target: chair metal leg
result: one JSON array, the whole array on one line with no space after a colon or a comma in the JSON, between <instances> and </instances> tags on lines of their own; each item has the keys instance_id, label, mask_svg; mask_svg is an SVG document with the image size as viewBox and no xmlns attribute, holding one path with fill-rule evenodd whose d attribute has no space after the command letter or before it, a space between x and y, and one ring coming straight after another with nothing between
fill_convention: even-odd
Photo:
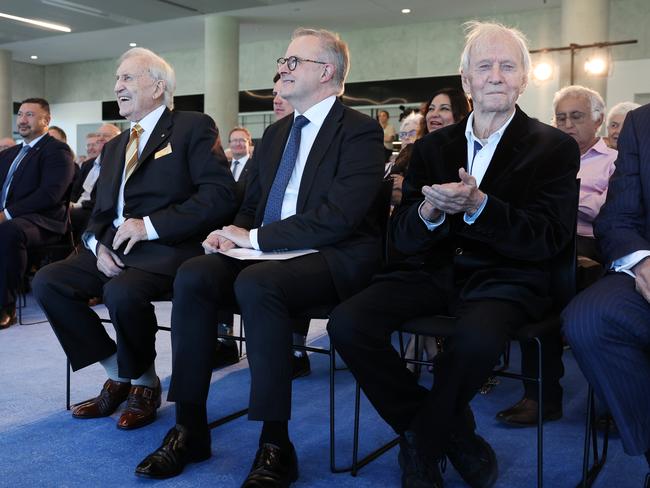
<instances>
[{"instance_id":1,"label":"chair metal leg","mask_svg":"<svg viewBox=\"0 0 650 488\"><path fill-rule=\"evenodd\" d=\"M605 431L603 437L603 444L601 454L599 458L597 440L598 434L597 429L595 407L595 401L593 388L589 385L588 393L584 448L582 474L582 478L576 488L586 488L591 487L606 461L608 448L609 432L609 421L607 420L605 424ZM594 452L593 459L593 465L589 469L590 442L593 442L593 448Z\"/></svg>"},{"instance_id":2,"label":"chair metal leg","mask_svg":"<svg viewBox=\"0 0 650 488\"><path fill-rule=\"evenodd\" d=\"M66 360L66 410L70 410L70 400L71 380L71 366L70 361L67 357Z\"/></svg>"},{"instance_id":3,"label":"chair metal leg","mask_svg":"<svg viewBox=\"0 0 650 488\"><path fill-rule=\"evenodd\" d=\"M543 372L542 345L541 340L537 337L534 338L537 344L538 356L538 373L537 377L538 389L538 411L537 434L537 482L538 488L542 488L543 484L543 402Z\"/></svg>"}]
</instances>

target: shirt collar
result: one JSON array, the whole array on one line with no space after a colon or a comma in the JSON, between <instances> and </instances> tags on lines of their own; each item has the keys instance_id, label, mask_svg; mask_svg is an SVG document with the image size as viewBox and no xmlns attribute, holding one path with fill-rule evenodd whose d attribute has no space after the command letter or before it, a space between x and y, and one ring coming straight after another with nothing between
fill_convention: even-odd
<instances>
[{"instance_id":1,"label":"shirt collar","mask_svg":"<svg viewBox=\"0 0 650 488\"><path fill-rule=\"evenodd\" d=\"M488 138L487 144L489 144L495 141L499 141L508 126L514 117L516 110L516 108L510 117L492 134ZM476 136L473 130L473 126L474 112L472 111L467 119L467 123L465 133L466 139L473 144L475 140L481 142L481 139Z\"/></svg>"},{"instance_id":2,"label":"shirt collar","mask_svg":"<svg viewBox=\"0 0 650 488\"><path fill-rule=\"evenodd\" d=\"M588 150L582 157L583 158L594 156L598 154L606 155L614 151L612 148L608 147L603 138L601 136L596 143L590 148Z\"/></svg>"},{"instance_id":3,"label":"shirt collar","mask_svg":"<svg viewBox=\"0 0 650 488\"><path fill-rule=\"evenodd\" d=\"M38 142L48 133L46 132L40 136L36 138L29 143L28 144L23 141L23 145L29 145L32 150Z\"/></svg>"},{"instance_id":4,"label":"shirt collar","mask_svg":"<svg viewBox=\"0 0 650 488\"><path fill-rule=\"evenodd\" d=\"M136 125L136 123L140 125L145 132L150 133L152 132L159 120L166 107L165 105L161 105L149 113L139 121L130 123L130 130Z\"/></svg>"},{"instance_id":5,"label":"shirt collar","mask_svg":"<svg viewBox=\"0 0 650 488\"><path fill-rule=\"evenodd\" d=\"M336 100L336 96L332 95L317 103L305 111L304 114L300 114L297 110L294 110L294 121L297 116L302 115L306 117L316 128L320 128L335 102Z\"/></svg>"}]
</instances>

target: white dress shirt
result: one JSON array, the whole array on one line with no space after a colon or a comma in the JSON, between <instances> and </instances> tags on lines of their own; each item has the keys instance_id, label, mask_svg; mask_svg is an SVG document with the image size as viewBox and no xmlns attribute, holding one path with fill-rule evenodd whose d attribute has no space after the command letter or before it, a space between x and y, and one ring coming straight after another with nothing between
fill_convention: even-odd
<instances>
[{"instance_id":1,"label":"white dress shirt","mask_svg":"<svg viewBox=\"0 0 650 488\"><path fill-rule=\"evenodd\" d=\"M84 201L90 201L92 192L100 173L101 165L101 154L94 159L93 166L87 174L82 185L83 189L83 192L77 201L72 203L72 208L81 208Z\"/></svg>"},{"instance_id":2,"label":"white dress shirt","mask_svg":"<svg viewBox=\"0 0 650 488\"><path fill-rule=\"evenodd\" d=\"M161 105L149 113L138 122L131 121L130 130L138 123L143 130L138 139L138 155L139 157L146 145L153 130L157 124L165 109L165 105ZM120 188L118 194L116 209L116 217L112 224L117 228L126 220L123 214L125 202L124 196L126 164L124 164ZM158 239L158 235L150 220L149 216L145 216L143 219L147 234L147 240L153 240ZM86 234L84 237L85 246L96 255L97 241L96 237L92 234Z\"/></svg>"},{"instance_id":3,"label":"white dress shirt","mask_svg":"<svg viewBox=\"0 0 650 488\"><path fill-rule=\"evenodd\" d=\"M235 181L239 181L242 171L247 162L249 158L248 153L242 157L237 159L233 157L233 161L231 164L231 172ZM234 161L238 161L238 165L234 165Z\"/></svg>"},{"instance_id":4,"label":"white dress shirt","mask_svg":"<svg viewBox=\"0 0 650 488\"><path fill-rule=\"evenodd\" d=\"M29 143L27 145L23 140L23 144L30 146L30 152L32 151L35 146L44 136L47 132L36 138ZM8 209L4 209L3 212L4 213L7 220L11 220L12 218L10 214L7 210ZM14 170L14 175L16 174L15 173L22 163L22 158L21 160ZM9 188L11 187L11 181L10 183L7 192L8 195ZM24 155L23 160L25 156ZM1 184L0 187L2 186Z\"/></svg>"},{"instance_id":5,"label":"white dress shirt","mask_svg":"<svg viewBox=\"0 0 650 488\"><path fill-rule=\"evenodd\" d=\"M301 129L301 138L299 150L296 163L285 191L281 212L281 219L283 220L296 214L298 195L301 180L309 154L320 129L336 100L336 96L330 96L319 102L311 107L302 114L294 109L294 121L297 116L302 115L306 117L310 122ZM260 250L257 237L258 229L252 229L250 232L250 240L254 249Z\"/></svg>"}]
</instances>

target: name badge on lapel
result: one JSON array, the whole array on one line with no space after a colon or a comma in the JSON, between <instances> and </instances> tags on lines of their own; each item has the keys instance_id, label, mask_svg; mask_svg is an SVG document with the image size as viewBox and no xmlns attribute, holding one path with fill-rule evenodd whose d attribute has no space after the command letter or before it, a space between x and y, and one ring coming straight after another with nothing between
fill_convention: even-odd
<instances>
[{"instance_id":1,"label":"name badge on lapel","mask_svg":"<svg viewBox=\"0 0 650 488\"><path fill-rule=\"evenodd\" d=\"M154 160L172 153L172 150L171 143L168 143L164 148L156 152L154 156Z\"/></svg>"}]
</instances>

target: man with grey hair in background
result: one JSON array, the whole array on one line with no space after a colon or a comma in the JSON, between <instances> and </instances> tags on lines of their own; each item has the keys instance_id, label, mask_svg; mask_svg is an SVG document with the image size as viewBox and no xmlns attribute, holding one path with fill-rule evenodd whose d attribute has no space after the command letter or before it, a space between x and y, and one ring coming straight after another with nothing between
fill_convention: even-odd
<instances>
[{"instance_id":1,"label":"man with grey hair in background","mask_svg":"<svg viewBox=\"0 0 650 488\"><path fill-rule=\"evenodd\" d=\"M14 146L16 145L16 143L14 139L10 137L4 137L0 138L0 152L4 151L4 150Z\"/></svg>"},{"instance_id":2,"label":"man with grey hair in background","mask_svg":"<svg viewBox=\"0 0 650 488\"><path fill-rule=\"evenodd\" d=\"M488 442L478 435L469 403L491 374L511 331L543 317L551 307L549 265L570 242L575 221L576 177L579 155L575 141L556 129L528 117L515 103L527 85L530 60L526 40L520 31L495 23L470 22L460 68L463 89L472 98L474 111L463 122L435 131L414 143L409 170L405 178L402 202L392 220L392 240L398 251L407 256L407 265L402 270L377 274L370 287L337 307L331 314L328 329L334 345L381 416L401 435L399 459L403 487L443 487L439 464L446 455L469 486L485 488L494 485L498 473L496 456ZM456 316L454 335L434 360L434 381L431 391L420 385L391 344L391 333L412 318L437 314Z\"/></svg>"},{"instance_id":3,"label":"man with grey hair in background","mask_svg":"<svg viewBox=\"0 0 650 488\"><path fill-rule=\"evenodd\" d=\"M147 49L133 48L119 58L114 89L121 115L130 121L130 129L105 144L102 154L102 167L97 184L96 204L82 239L85 246L78 255L42 268L34 278L33 289L75 371L99 361L108 377L98 396L73 407L72 417L83 419L111 416L126 399L127 405L116 423L119 429L135 429L154 421L161 402L161 387L154 365L157 324L152 301L170 295L175 272L184 260L202 253L201 240L214 227L230 222L235 209L234 181L225 164L223 151L214 149L218 134L213 120L202 113L173 111L174 71L165 60ZM88 305L88 299L102 295L116 333L116 342L109 336L98 316Z\"/></svg>"},{"instance_id":4,"label":"man with grey hair in background","mask_svg":"<svg viewBox=\"0 0 650 488\"><path fill-rule=\"evenodd\" d=\"M608 113L606 120L607 140L608 146L614 149L617 149L619 135L623 127L624 121L627 114L630 111L640 107L641 105L635 102L625 101L626 102L621 102L613 106Z\"/></svg>"},{"instance_id":5,"label":"man with grey hair in background","mask_svg":"<svg viewBox=\"0 0 650 488\"><path fill-rule=\"evenodd\" d=\"M371 207L381 185L383 166L382 130L376 121L341 104L336 97L342 93L349 66L348 47L334 32L297 28L284 55L276 60L282 81L278 94L292 104L295 112L268 127L256 149L244 201L233 225L212 232L204 243L207 255L189 260L181 266L175 281L172 320L173 371L168 400L176 401L176 424L166 435L161 446L137 465L136 475L162 479L180 474L187 463L207 460L211 455L206 406L211 376L211 360L216 334L215 325L219 310L238 302L246 329L246 341L251 377L249 419L263 422L257 453L243 488L286 487L298 478L298 461L288 430L291 408L293 315L306 308L333 304L356 293L367 284L381 258L381 241L376 211ZM312 249L316 251L286 260L238 260L216 252L237 247L264 251Z\"/></svg>"}]
</instances>

